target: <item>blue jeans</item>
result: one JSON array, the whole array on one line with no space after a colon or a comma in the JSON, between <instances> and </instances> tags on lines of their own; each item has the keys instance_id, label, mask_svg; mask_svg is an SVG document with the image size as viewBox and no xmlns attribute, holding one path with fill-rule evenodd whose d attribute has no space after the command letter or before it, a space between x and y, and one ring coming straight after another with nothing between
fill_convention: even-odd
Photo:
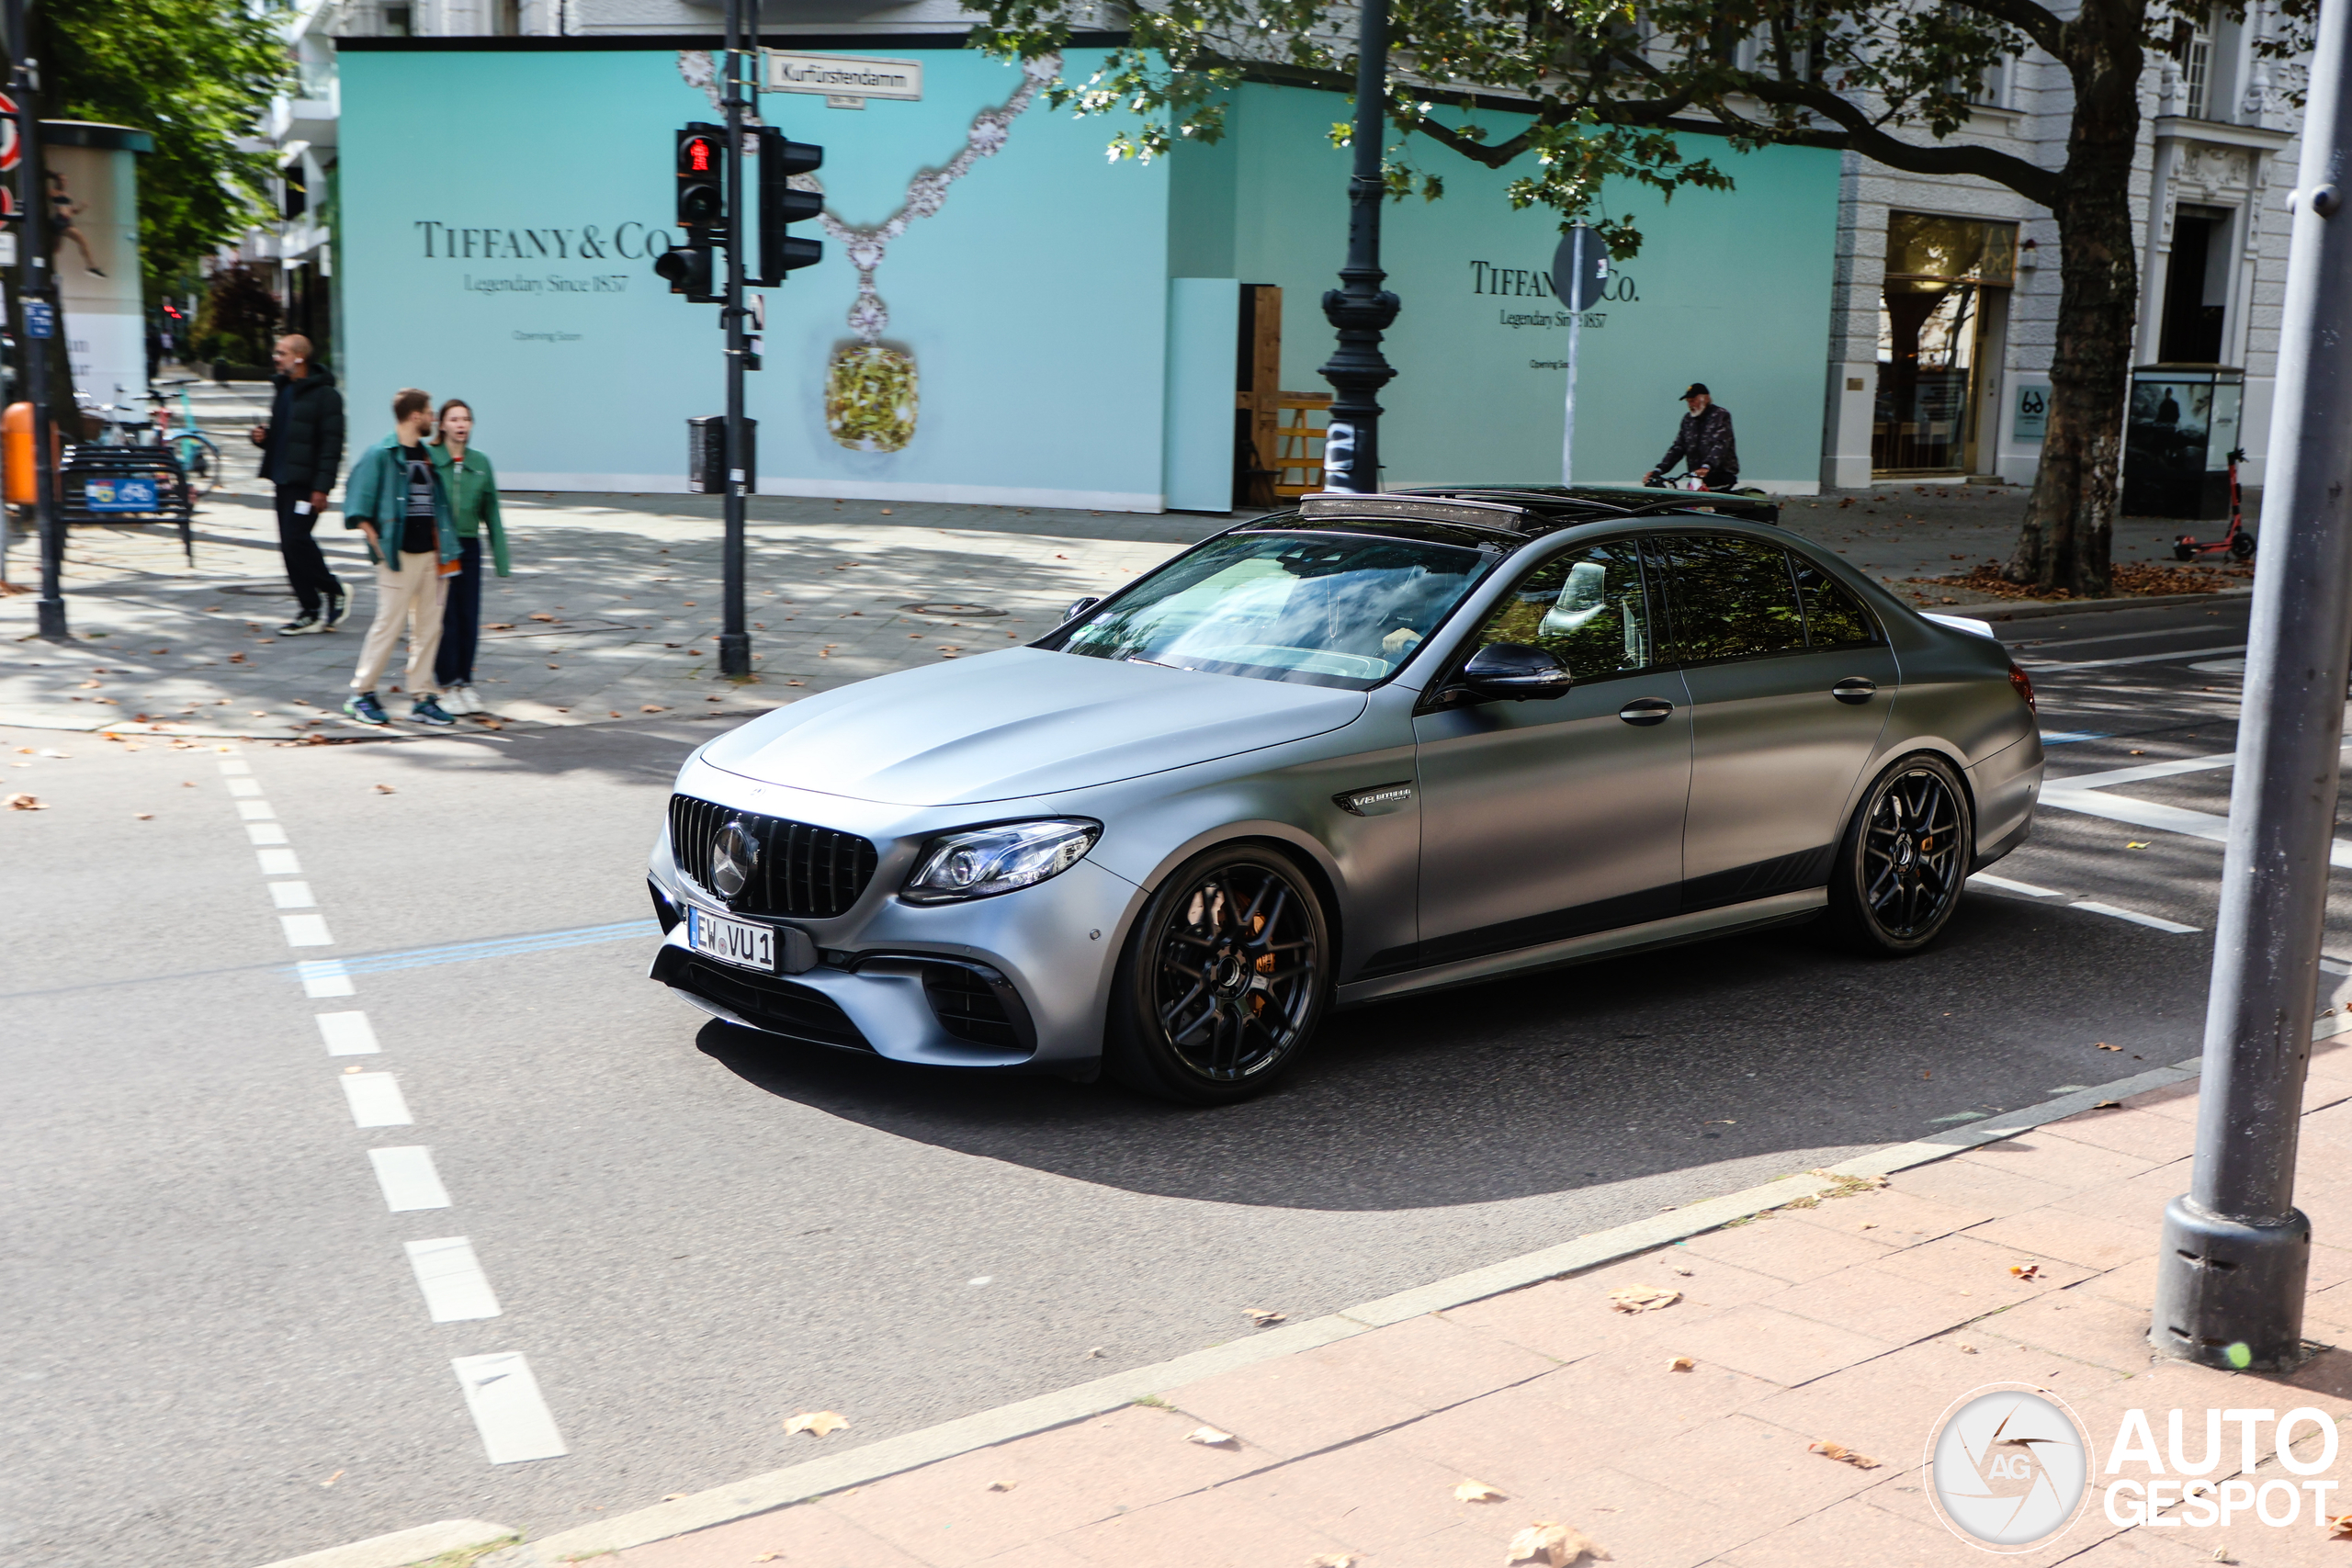
<instances>
[{"instance_id":1,"label":"blue jeans","mask_svg":"<svg viewBox=\"0 0 2352 1568\"><path fill-rule=\"evenodd\" d=\"M460 570L447 580L441 641L435 665L435 682L443 689L471 682L478 641L483 564L481 537L461 538Z\"/></svg>"}]
</instances>

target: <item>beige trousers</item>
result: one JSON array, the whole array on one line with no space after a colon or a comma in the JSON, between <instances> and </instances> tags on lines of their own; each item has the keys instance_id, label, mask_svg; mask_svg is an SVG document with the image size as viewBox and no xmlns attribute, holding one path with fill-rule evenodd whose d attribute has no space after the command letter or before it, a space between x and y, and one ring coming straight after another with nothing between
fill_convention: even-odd
<instances>
[{"instance_id":1,"label":"beige trousers","mask_svg":"<svg viewBox=\"0 0 2352 1568\"><path fill-rule=\"evenodd\" d=\"M405 625L410 641L402 688L413 697L437 693L433 671L442 632L445 580L439 575L436 551L401 552L397 570L379 565L376 568L377 604L350 690L375 692Z\"/></svg>"}]
</instances>

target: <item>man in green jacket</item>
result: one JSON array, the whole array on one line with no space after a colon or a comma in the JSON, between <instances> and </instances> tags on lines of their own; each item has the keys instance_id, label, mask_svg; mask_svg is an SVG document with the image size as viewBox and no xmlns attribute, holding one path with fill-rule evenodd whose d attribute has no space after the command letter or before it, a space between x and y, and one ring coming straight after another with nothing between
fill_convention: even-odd
<instances>
[{"instance_id":1,"label":"man in green jacket","mask_svg":"<svg viewBox=\"0 0 2352 1568\"><path fill-rule=\"evenodd\" d=\"M445 565L458 560L460 552L447 494L423 442L432 428L431 399L423 389L403 389L392 399L396 430L357 460L345 485L345 526L363 530L376 571L379 602L343 711L359 723L380 728L390 723L376 689L404 626L410 641L403 684L413 698L412 720L441 728L455 722L438 703L434 667L441 632Z\"/></svg>"}]
</instances>

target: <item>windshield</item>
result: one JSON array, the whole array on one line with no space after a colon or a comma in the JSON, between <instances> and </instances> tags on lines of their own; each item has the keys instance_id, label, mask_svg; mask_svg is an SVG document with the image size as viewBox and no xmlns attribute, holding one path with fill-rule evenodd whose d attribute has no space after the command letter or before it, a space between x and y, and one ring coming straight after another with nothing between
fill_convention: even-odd
<instances>
[{"instance_id":1,"label":"windshield","mask_svg":"<svg viewBox=\"0 0 2352 1568\"><path fill-rule=\"evenodd\" d=\"M1420 541L1342 535L1254 532L1220 537L1131 586L1113 603L1088 614L1059 634L1061 650L1090 657L1156 663L1187 670L1363 690L1392 675L1500 557L1490 551Z\"/></svg>"}]
</instances>

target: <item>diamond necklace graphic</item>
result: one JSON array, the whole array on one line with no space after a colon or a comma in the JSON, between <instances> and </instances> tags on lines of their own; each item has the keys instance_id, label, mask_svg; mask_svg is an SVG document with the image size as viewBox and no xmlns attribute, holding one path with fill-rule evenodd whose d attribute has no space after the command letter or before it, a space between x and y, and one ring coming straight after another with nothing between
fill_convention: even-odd
<instances>
[{"instance_id":1,"label":"diamond necklace graphic","mask_svg":"<svg viewBox=\"0 0 2352 1568\"><path fill-rule=\"evenodd\" d=\"M830 360L826 385L826 420L829 432L839 445L857 451L896 452L907 446L914 433L919 405L918 372L911 353L881 343L890 317L873 279L888 249L915 219L931 217L943 208L950 186L982 158L994 155L1005 146L1011 126L1044 85L1058 75L1060 55L1049 54L1023 62L1023 83L1003 105L979 112L967 130L965 145L944 167L922 169L910 180L901 207L882 223L864 228L844 223L829 207L819 216L825 233L840 246L857 272L859 291L845 318L858 341L837 345ZM813 175L797 175L791 182L795 187L823 195L823 185Z\"/></svg>"}]
</instances>

